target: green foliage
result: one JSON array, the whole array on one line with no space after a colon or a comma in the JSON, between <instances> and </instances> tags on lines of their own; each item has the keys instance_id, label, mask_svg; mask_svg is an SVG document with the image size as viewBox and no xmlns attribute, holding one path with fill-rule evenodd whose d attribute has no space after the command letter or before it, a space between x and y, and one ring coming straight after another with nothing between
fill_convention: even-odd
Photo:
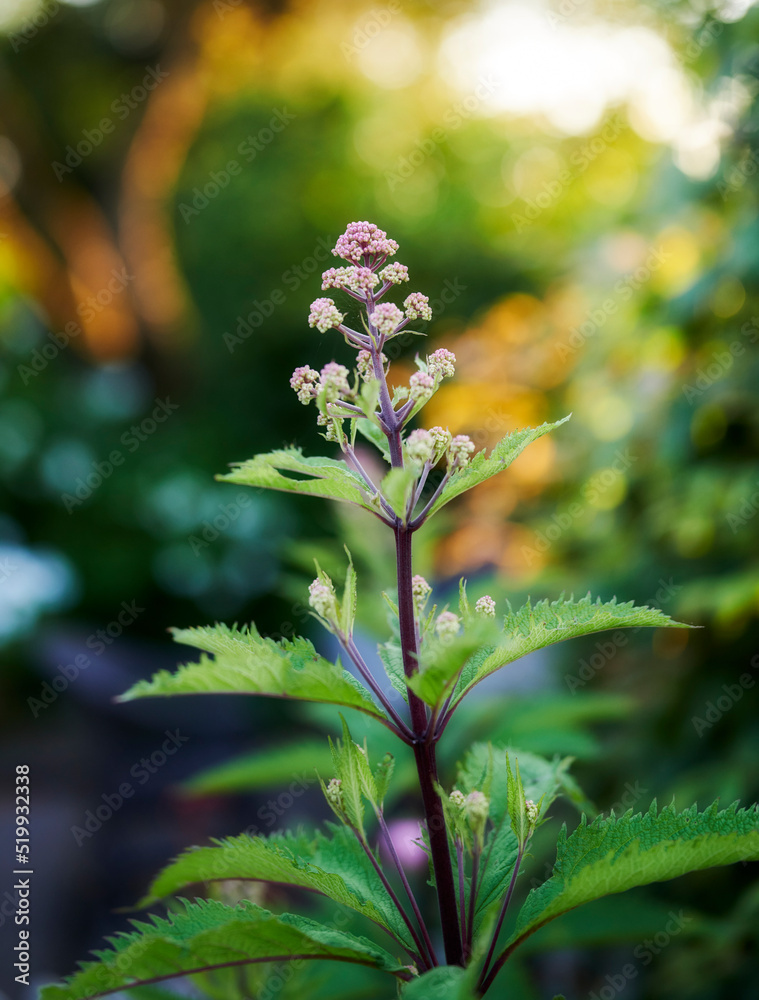
<instances>
[{"instance_id":1,"label":"green foliage","mask_svg":"<svg viewBox=\"0 0 759 1000\"><path fill-rule=\"evenodd\" d=\"M401 997L405 1000L476 1000L475 988L476 984L476 978L473 968L466 969L456 966L443 966L431 970L415 978L401 988Z\"/></svg>"},{"instance_id":2,"label":"green foliage","mask_svg":"<svg viewBox=\"0 0 759 1000\"><path fill-rule=\"evenodd\" d=\"M335 775L340 781L340 795L341 803L339 812L348 823L365 839L364 820L364 799L369 800L373 805L378 806L377 787L368 761L366 747L361 748L352 739L346 722L342 718L343 739L330 744Z\"/></svg>"},{"instance_id":3,"label":"green foliage","mask_svg":"<svg viewBox=\"0 0 759 1000\"><path fill-rule=\"evenodd\" d=\"M402 649L397 642L391 641L378 645L378 653L392 686L408 701L408 694L404 669Z\"/></svg>"},{"instance_id":4,"label":"green foliage","mask_svg":"<svg viewBox=\"0 0 759 1000\"><path fill-rule=\"evenodd\" d=\"M482 788L483 779L491 772L490 761L494 761L489 789L491 820L494 826L486 838L475 912L475 928L479 926L491 907L499 903L512 875L518 852L519 842L513 827L515 819L510 810L509 775L506 750L502 747L494 748L488 743L477 743L470 748L458 769L456 785L463 791ZM543 799L543 816L562 789L562 778L571 761L556 759L551 763L533 754L521 751L511 751L519 764L522 796L537 801Z\"/></svg>"},{"instance_id":5,"label":"green foliage","mask_svg":"<svg viewBox=\"0 0 759 1000\"><path fill-rule=\"evenodd\" d=\"M234 464L233 471L216 477L220 481L261 488L301 494L349 502L370 510L374 508L369 501L363 480L344 461L323 457L304 457L300 449L289 448L258 455L246 461ZM282 472L295 473L283 476Z\"/></svg>"},{"instance_id":6,"label":"green foliage","mask_svg":"<svg viewBox=\"0 0 759 1000\"><path fill-rule=\"evenodd\" d=\"M599 817L589 825L584 821L568 838L563 828L559 841L553 873L547 882L530 892L519 914L516 928L508 946L512 948L539 927L564 912L589 901L638 886L673 878L693 871L759 858L759 813L756 806L739 810L735 804L720 812L717 801L700 814L695 805L678 814L672 804L657 812L655 801L647 813L634 815L631 810L623 816Z\"/></svg>"},{"instance_id":7,"label":"green foliage","mask_svg":"<svg viewBox=\"0 0 759 1000\"><path fill-rule=\"evenodd\" d=\"M210 968L260 962L282 961L294 956L359 963L394 973L403 971L392 956L366 939L319 924L312 920L291 914L275 915L245 900L233 907L214 901L198 901L194 903L184 901L184 909L164 919L153 916L150 923L131 921L136 929L133 933L121 934L111 940L112 950L95 952L99 961L87 963L63 985L47 986L42 991L43 1000L84 1000L120 990L147 980L155 981L199 972Z\"/></svg>"},{"instance_id":8,"label":"green foliage","mask_svg":"<svg viewBox=\"0 0 759 1000\"><path fill-rule=\"evenodd\" d=\"M503 630L508 639L496 647L480 649L464 667L456 687L454 703L460 701L476 684L502 667L530 653L562 641L611 629L650 627L686 628L691 627L674 621L658 609L636 606L633 601L618 603L615 598L604 604L599 597L595 602L589 594L579 600L560 598L555 601L542 600L533 605L529 600L517 611L510 610L505 617Z\"/></svg>"},{"instance_id":9,"label":"green foliage","mask_svg":"<svg viewBox=\"0 0 759 1000\"><path fill-rule=\"evenodd\" d=\"M457 684L461 672L467 669L467 664L483 647L488 648L500 640L501 632L492 622L480 620L472 623L462 634L446 641L428 638L422 647L418 672L408 679L408 686L424 701L429 705L436 708L452 693Z\"/></svg>"},{"instance_id":10,"label":"green foliage","mask_svg":"<svg viewBox=\"0 0 759 1000\"><path fill-rule=\"evenodd\" d=\"M185 852L169 864L155 879L139 905L148 906L196 883L230 879L269 882L301 888L319 893L377 923L406 945L410 944L406 926L400 918L370 861L352 833L344 827L327 824L328 836L319 831L313 834L303 832L254 837L243 835L214 842L215 846L195 847Z\"/></svg>"},{"instance_id":11,"label":"green foliage","mask_svg":"<svg viewBox=\"0 0 759 1000\"><path fill-rule=\"evenodd\" d=\"M252 694L327 703L351 707L384 721L386 716L374 703L366 689L339 665L335 665L317 655L311 643L304 639L274 641L260 636L253 625L241 628L218 624L214 626L171 630L176 641L213 653L215 657L202 656L199 662L181 665L175 674L162 670L150 680L140 681L119 698L122 702L144 697L192 694L230 693Z\"/></svg>"},{"instance_id":12,"label":"green foliage","mask_svg":"<svg viewBox=\"0 0 759 1000\"><path fill-rule=\"evenodd\" d=\"M570 418L569 416L552 423L545 423L536 428L524 428L509 433L492 449L489 455L484 450L475 455L468 465L455 471L435 502L430 513L434 514L452 500L486 480L506 469L522 452L529 444L563 424Z\"/></svg>"}]
</instances>

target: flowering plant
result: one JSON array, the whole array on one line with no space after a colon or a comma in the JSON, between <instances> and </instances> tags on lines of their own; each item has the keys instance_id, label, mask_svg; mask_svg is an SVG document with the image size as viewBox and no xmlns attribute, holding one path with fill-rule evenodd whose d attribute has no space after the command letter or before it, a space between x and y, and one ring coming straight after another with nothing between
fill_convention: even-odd
<instances>
[{"instance_id":1,"label":"flowering plant","mask_svg":"<svg viewBox=\"0 0 759 1000\"><path fill-rule=\"evenodd\" d=\"M399 246L373 223L350 223L332 251L346 263L323 274L322 290L339 292L358 306L360 323L347 325L347 308L324 296L312 302L308 323L323 335L335 331L356 353L353 369L332 360L318 371L306 365L296 368L290 382L301 403L315 405L325 440L337 444L344 458L307 458L295 447L257 456L220 478L228 482L328 498L359 507L386 525L395 541L397 599L388 598L392 635L380 648L376 666L367 663L354 637L357 580L350 554L341 591L320 567L308 593L314 616L336 639L353 671L324 659L306 639L273 641L250 627L214 626L174 631L174 639L202 650L201 659L133 686L123 699L160 695L236 692L325 703L356 711L378 722L412 760L421 809L417 840L429 860L430 880L424 899L413 889L385 813L393 794L395 756L390 751L371 761L367 742L358 743L344 718L340 738L330 743L333 774L319 776L325 799L337 822L311 834L243 835L186 851L157 877L142 905L174 896L192 884L242 881L313 890L341 907L329 923L287 913L272 913L251 898L184 901L165 917L138 924L62 985L46 987L43 1000L80 1000L188 974L212 997L267 996L266 964L288 962L299 975L312 960L334 960L377 970L394 979L403 1000L483 997L517 947L546 923L587 901L700 869L759 857L759 820L756 807L676 811L674 807L599 817L558 836L555 866L547 880L530 891L514 919L510 909L532 840L558 797L579 798L565 762L478 741L468 749L453 779L438 770L437 748L461 703L477 684L524 655L560 641L610 628L683 627L656 609L583 598L500 608L488 594L471 604L462 580L457 610L428 608L433 588L413 570L412 545L415 533L447 503L506 468L529 444L565 421L507 434L489 454L443 427L409 428L442 381L455 375L455 355L444 347L419 358L407 385L389 387L387 346L414 322L432 318L428 298L417 291L405 296L402 307L383 298L409 280L408 267L391 261ZM344 929L346 908L390 937L389 947ZM367 471L356 448L358 434L376 448L386 468L381 476Z\"/></svg>"}]
</instances>

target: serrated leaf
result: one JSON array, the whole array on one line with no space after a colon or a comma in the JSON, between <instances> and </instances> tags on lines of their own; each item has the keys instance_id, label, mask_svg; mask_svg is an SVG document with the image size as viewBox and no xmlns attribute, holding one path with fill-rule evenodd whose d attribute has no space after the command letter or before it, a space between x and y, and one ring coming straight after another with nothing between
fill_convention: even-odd
<instances>
[{"instance_id":1,"label":"serrated leaf","mask_svg":"<svg viewBox=\"0 0 759 1000\"><path fill-rule=\"evenodd\" d=\"M244 754L196 774L178 786L183 793L189 795L202 795L246 792L296 782L303 787L316 782L315 769L328 770L331 763L330 751L321 740L310 740L294 744L287 744Z\"/></svg>"},{"instance_id":2,"label":"serrated leaf","mask_svg":"<svg viewBox=\"0 0 759 1000\"><path fill-rule=\"evenodd\" d=\"M234 464L232 472L215 476L216 480L255 487L314 496L353 503L368 510L372 509L363 480L344 461L321 457L305 457L298 448L289 448L255 456L249 460ZM301 478L286 475L282 472L294 473Z\"/></svg>"},{"instance_id":3,"label":"serrated leaf","mask_svg":"<svg viewBox=\"0 0 759 1000\"><path fill-rule=\"evenodd\" d=\"M373 803L377 802L376 786L366 755L353 740L346 721L342 718L343 736L342 741L338 741L335 755L337 775L341 782L341 791L343 807L350 823L364 836L363 818L364 814L364 797Z\"/></svg>"},{"instance_id":4,"label":"serrated leaf","mask_svg":"<svg viewBox=\"0 0 759 1000\"><path fill-rule=\"evenodd\" d=\"M565 828L560 837L553 873L546 883L530 892L519 914L515 931L507 946L509 952L536 929L566 911L589 901L654 882L668 880L693 871L749 860L759 860L759 814L757 806L738 810L736 804L718 812L718 801L700 814L695 805L678 813L672 804L657 813L655 801L647 813L634 815L630 811L621 817L600 817L590 824L584 822L567 838Z\"/></svg>"},{"instance_id":5,"label":"serrated leaf","mask_svg":"<svg viewBox=\"0 0 759 1000\"><path fill-rule=\"evenodd\" d=\"M370 861L353 834L346 827L327 824L328 836L319 831L311 835L303 832L253 837L246 835L213 841L213 846L191 848L173 861L156 877L139 906L146 907L193 884L217 880L236 879L278 883L317 892L357 912L388 930L408 947L413 947L406 927Z\"/></svg>"},{"instance_id":6,"label":"serrated leaf","mask_svg":"<svg viewBox=\"0 0 759 1000\"><path fill-rule=\"evenodd\" d=\"M478 621L472 623L462 634L445 641L433 638L426 639L421 648L419 670L408 679L408 686L423 700L432 707L438 707L455 688L460 674L466 667L467 661L485 645L497 641L501 634L499 629L489 621Z\"/></svg>"},{"instance_id":7,"label":"serrated leaf","mask_svg":"<svg viewBox=\"0 0 759 1000\"><path fill-rule=\"evenodd\" d=\"M378 645L378 653L383 664L388 677L394 689L402 695L404 700L408 701L408 694L404 669L402 649L398 644L391 642Z\"/></svg>"},{"instance_id":8,"label":"serrated leaf","mask_svg":"<svg viewBox=\"0 0 759 1000\"><path fill-rule=\"evenodd\" d=\"M208 969L259 962L284 961L289 958L326 959L359 963L396 974L403 971L392 956L366 939L319 924L313 920L289 914L275 915L247 901L233 907L214 901L198 901L194 903L184 902L184 909L165 918L151 917L152 923L132 921L135 931L112 938L110 950L97 953L99 961L86 963L62 985L45 986L41 993L42 1000L86 1000L148 981L158 981L204 971Z\"/></svg>"},{"instance_id":9,"label":"serrated leaf","mask_svg":"<svg viewBox=\"0 0 759 1000\"><path fill-rule=\"evenodd\" d=\"M568 416L561 420L551 423L545 423L536 428L526 428L514 431L505 436L488 454L484 450L475 455L467 466L454 472L430 511L430 515L434 514L453 499L491 477L504 470L515 460L528 445L547 433L560 426L568 420Z\"/></svg>"},{"instance_id":10,"label":"serrated leaf","mask_svg":"<svg viewBox=\"0 0 759 1000\"><path fill-rule=\"evenodd\" d=\"M181 665L174 674L162 670L149 680L139 681L118 699L126 702L141 697L189 694L234 693L296 699L347 706L386 722L386 716L374 703L365 688L342 667L331 663L317 654L311 643L304 639L274 641L260 636L252 624L241 629L218 624L214 626L171 630L175 641L213 653L213 658L202 656L199 662Z\"/></svg>"},{"instance_id":11,"label":"serrated leaf","mask_svg":"<svg viewBox=\"0 0 759 1000\"><path fill-rule=\"evenodd\" d=\"M614 599L604 604L599 597L595 602L589 594L579 600L560 598L552 602L545 600L532 604L529 600L518 611L509 611L504 620L504 641L495 646L480 649L464 669L456 689L455 704L476 684L502 667L530 653L561 641L611 629L650 627L668 627L687 628L691 626L674 621L658 609L635 605L632 601L619 603Z\"/></svg>"}]
</instances>

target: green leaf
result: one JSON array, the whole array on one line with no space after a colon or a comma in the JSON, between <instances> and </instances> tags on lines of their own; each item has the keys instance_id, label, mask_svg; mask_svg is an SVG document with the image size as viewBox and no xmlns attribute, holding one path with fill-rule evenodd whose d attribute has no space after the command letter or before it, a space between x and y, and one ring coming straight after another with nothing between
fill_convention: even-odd
<instances>
[{"instance_id":1,"label":"green leaf","mask_svg":"<svg viewBox=\"0 0 759 1000\"><path fill-rule=\"evenodd\" d=\"M374 776L378 803L381 807L383 803L392 779L395 767L395 760L393 755L388 752L384 756L375 769Z\"/></svg>"},{"instance_id":2,"label":"green leaf","mask_svg":"<svg viewBox=\"0 0 759 1000\"><path fill-rule=\"evenodd\" d=\"M499 629L489 619L474 622L460 635L446 641L429 638L425 640L421 649L419 670L408 679L408 686L423 700L432 707L438 707L455 688L460 674L466 667L467 661L482 648L483 644L497 642L501 634Z\"/></svg>"},{"instance_id":3,"label":"green leaf","mask_svg":"<svg viewBox=\"0 0 759 1000\"><path fill-rule=\"evenodd\" d=\"M488 835L484 849L475 914L475 929L479 928L489 909L500 903L512 875L518 851L518 841L512 828L512 819L509 812L509 780L505 747L491 748L489 744L480 742L473 745L458 768L456 785L466 792L479 787L490 770L491 752L495 763L490 790L490 815L494 828ZM543 800L541 815L545 814L561 789L561 780L569 761L557 759L550 762L534 754L513 749L508 752L518 762L523 796L536 802Z\"/></svg>"},{"instance_id":4,"label":"green leaf","mask_svg":"<svg viewBox=\"0 0 759 1000\"><path fill-rule=\"evenodd\" d=\"M552 602L545 600L533 604L529 601L517 611L509 610L504 621L505 640L496 646L479 650L462 672L456 691L455 703L459 702L472 687L505 665L535 651L564 640L591 634L602 630L647 627L667 627L688 628L693 627L674 621L658 609L634 605L633 601L618 604L616 598L603 604L599 598L594 602L589 594L579 600L561 598Z\"/></svg>"},{"instance_id":5,"label":"green leaf","mask_svg":"<svg viewBox=\"0 0 759 1000\"><path fill-rule=\"evenodd\" d=\"M545 434L560 426L568 420L569 416L552 423L545 423L536 428L526 428L514 431L504 437L491 451L489 455L484 450L475 455L466 467L456 470L431 509L430 515L435 513L452 500L487 479L506 469L521 453L527 446Z\"/></svg>"},{"instance_id":6,"label":"green leaf","mask_svg":"<svg viewBox=\"0 0 759 1000\"><path fill-rule=\"evenodd\" d=\"M197 883L230 879L252 880L282 884L317 892L359 913L388 930L405 945L413 947L406 927L371 863L353 834L346 827L327 824L328 836L322 833L273 834L266 838L243 835L213 842L215 846L191 848L173 861L158 875L138 905L144 907Z\"/></svg>"},{"instance_id":7,"label":"green leaf","mask_svg":"<svg viewBox=\"0 0 759 1000\"><path fill-rule=\"evenodd\" d=\"M720 812L717 801L700 814L695 805L678 814L673 804L657 812L655 801L647 813L634 815L631 810L623 816L599 817L589 825L584 821L568 838L564 827L560 836L553 873L547 882L530 892L519 914L516 929L507 947L510 951L529 935L548 921L581 904L635 887L680 876L693 871L730 864L738 861L759 860L759 814L757 806L739 810L736 803Z\"/></svg>"},{"instance_id":8,"label":"green leaf","mask_svg":"<svg viewBox=\"0 0 759 1000\"><path fill-rule=\"evenodd\" d=\"M476 988L476 972L473 965L467 969L457 966L441 966L416 977L404 986L401 991L402 1000L477 1000Z\"/></svg>"},{"instance_id":9,"label":"green leaf","mask_svg":"<svg viewBox=\"0 0 759 1000\"><path fill-rule=\"evenodd\" d=\"M340 607L340 624L344 634L348 637L352 636L357 607L357 577L350 553L346 546L345 550L348 557L348 567L345 580L343 598Z\"/></svg>"},{"instance_id":10,"label":"green leaf","mask_svg":"<svg viewBox=\"0 0 759 1000\"><path fill-rule=\"evenodd\" d=\"M387 437L378 425L373 421L366 418L359 418L356 422L357 428L362 435L379 450L389 464L391 460Z\"/></svg>"},{"instance_id":11,"label":"green leaf","mask_svg":"<svg viewBox=\"0 0 759 1000\"><path fill-rule=\"evenodd\" d=\"M401 518L405 518L407 508L413 486L416 480L415 471L409 467L391 469L384 477L381 484L381 492L396 514Z\"/></svg>"},{"instance_id":12,"label":"green leaf","mask_svg":"<svg viewBox=\"0 0 759 1000\"><path fill-rule=\"evenodd\" d=\"M341 783L341 790L342 805L348 822L365 838L363 822L364 812L364 798L377 805L377 790L365 750L361 748L353 741L346 721L342 718L343 738L334 745L330 742L336 774Z\"/></svg>"},{"instance_id":13,"label":"green leaf","mask_svg":"<svg viewBox=\"0 0 759 1000\"><path fill-rule=\"evenodd\" d=\"M86 963L62 985L46 986L41 993L43 1000L83 1000L124 989L148 981L157 981L195 973L214 968L260 962L283 961L289 958L328 959L358 963L396 974L403 971L392 956L366 939L321 925L314 921L290 914L275 915L246 900L233 907L214 901L199 901L194 903L184 902L184 909L164 919L153 916L150 923L132 921L135 931L110 938L111 950L95 952L99 961Z\"/></svg>"},{"instance_id":14,"label":"green leaf","mask_svg":"<svg viewBox=\"0 0 759 1000\"><path fill-rule=\"evenodd\" d=\"M344 461L321 457L304 457L300 449L288 448L265 454L260 454L249 460L234 464L232 472L216 476L216 480L267 489L271 489L320 497L353 503L366 509L372 510L363 480ZM296 473L299 478L282 474L282 472Z\"/></svg>"},{"instance_id":15,"label":"green leaf","mask_svg":"<svg viewBox=\"0 0 759 1000\"><path fill-rule=\"evenodd\" d=\"M401 647L397 643L391 642L378 645L378 653L386 671L388 677L394 689L403 695L404 700L408 701L408 693L403 663L403 656Z\"/></svg>"},{"instance_id":16,"label":"green leaf","mask_svg":"<svg viewBox=\"0 0 759 1000\"><path fill-rule=\"evenodd\" d=\"M311 740L294 744L287 744L245 754L200 772L178 786L187 796L246 792L296 782L303 787L316 782L315 769L328 770L331 764L331 757L328 747L320 740Z\"/></svg>"},{"instance_id":17,"label":"green leaf","mask_svg":"<svg viewBox=\"0 0 759 1000\"><path fill-rule=\"evenodd\" d=\"M218 624L214 626L172 630L174 640L213 653L215 657L202 656L199 662L181 665L174 675L165 670L155 674L152 679L139 681L118 699L124 701L145 697L185 694L235 693L287 698L341 705L354 708L385 722L387 717L374 703L366 689L339 665L335 665L317 655L311 643L304 639L274 641L260 636L252 624L241 629Z\"/></svg>"}]
</instances>

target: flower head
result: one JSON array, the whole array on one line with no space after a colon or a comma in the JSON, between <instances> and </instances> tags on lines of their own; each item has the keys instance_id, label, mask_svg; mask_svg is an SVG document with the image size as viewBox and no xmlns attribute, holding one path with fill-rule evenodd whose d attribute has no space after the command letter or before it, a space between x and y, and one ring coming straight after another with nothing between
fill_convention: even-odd
<instances>
[{"instance_id":1,"label":"flower head","mask_svg":"<svg viewBox=\"0 0 759 1000\"><path fill-rule=\"evenodd\" d=\"M421 614L432 592L432 588L423 576L417 574L412 577L412 593L415 606L418 614Z\"/></svg>"},{"instance_id":2,"label":"flower head","mask_svg":"<svg viewBox=\"0 0 759 1000\"><path fill-rule=\"evenodd\" d=\"M372 356L369 350L360 350L357 356L357 370L359 374L364 381L369 381L375 378ZM380 353L380 361L383 367L387 364L388 359L384 353Z\"/></svg>"},{"instance_id":3,"label":"flower head","mask_svg":"<svg viewBox=\"0 0 759 1000\"><path fill-rule=\"evenodd\" d=\"M332 299L323 297L317 299L311 304L309 318L309 327L316 327L319 331L323 333L333 328L339 327L343 320L343 314L340 313Z\"/></svg>"},{"instance_id":4,"label":"flower head","mask_svg":"<svg viewBox=\"0 0 759 1000\"><path fill-rule=\"evenodd\" d=\"M350 387L348 381L349 370L344 366L335 362L329 362L322 369L320 373L321 387L325 392L325 397L327 402L336 402L342 395L350 394Z\"/></svg>"},{"instance_id":5,"label":"flower head","mask_svg":"<svg viewBox=\"0 0 759 1000\"><path fill-rule=\"evenodd\" d=\"M534 827L539 817L539 807L533 800L529 799L525 801L525 811L527 819L530 825Z\"/></svg>"},{"instance_id":6,"label":"flower head","mask_svg":"<svg viewBox=\"0 0 759 1000\"><path fill-rule=\"evenodd\" d=\"M295 369L290 380L290 386L296 393L300 402L306 405L319 394L319 373L308 366L302 366Z\"/></svg>"},{"instance_id":7,"label":"flower head","mask_svg":"<svg viewBox=\"0 0 759 1000\"><path fill-rule=\"evenodd\" d=\"M430 375L437 379L441 379L447 377L452 377L455 373L455 366L456 358L452 351L442 348L440 348L427 358L427 369Z\"/></svg>"},{"instance_id":8,"label":"flower head","mask_svg":"<svg viewBox=\"0 0 759 1000\"><path fill-rule=\"evenodd\" d=\"M408 267L402 264L396 262L392 262L386 266L379 272L379 276L382 280L391 284L400 284L409 280Z\"/></svg>"},{"instance_id":9,"label":"flower head","mask_svg":"<svg viewBox=\"0 0 759 1000\"><path fill-rule=\"evenodd\" d=\"M321 617L329 620L336 617L337 613L337 606L336 597L333 589L330 585L317 577L309 586L309 604Z\"/></svg>"},{"instance_id":10,"label":"flower head","mask_svg":"<svg viewBox=\"0 0 759 1000\"><path fill-rule=\"evenodd\" d=\"M428 373L419 371L410 376L409 385L410 398L417 400L422 399L431 395L435 387L434 379Z\"/></svg>"},{"instance_id":11,"label":"flower head","mask_svg":"<svg viewBox=\"0 0 759 1000\"><path fill-rule=\"evenodd\" d=\"M413 320L420 318L424 320L431 320L432 314L428 297L418 292L413 292L404 300L404 308L408 319Z\"/></svg>"},{"instance_id":12,"label":"flower head","mask_svg":"<svg viewBox=\"0 0 759 1000\"><path fill-rule=\"evenodd\" d=\"M438 636L441 640L446 641L453 639L459 632L460 620L458 616L452 612L444 611L437 618L435 622L435 630Z\"/></svg>"},{"instance_id":13,"label":"flower head","mask_svg":"<svg viewBox=\"0 0 759 1000\"><path fill-rule=\"evenodd\" d=\"M370 320L381 336L388 337L392 335L404 318L403 314L399 308L394 303L380 303L375 309L370 316Z\"/></svg>"},{"instance_id":14,"label":"flower head","mask_svg":"<svg viewBox=\"0 0 759 1000\"><path fill-rule=\"evenodd\" d=\"M465 797L461 791L457 789L453 789L449 796L449 801L451 805L459 809L463 809L465 805Z\"/></svg>"},{"instance_id":15,"label":"flower head","mask_svg":"<svg viewBox=\"0 0 759 1000\"><path fill-rule=\"evenodd\" d=\"M474 790L466 796L464 807L464 812L475 837L481 837L484 831L489 816L490 804L490 800L480 791Z\"/></svg>"},{"instance_id":16,"label":"flower head","mask_svg":"<svg viewBox=\"0 0 759 1000\"><path fill-rule=\"evenodd\" d=\"M330 268L322 274L322 289L336 288L338 289L345 288L358 294L365 294L371 291L379 282L379 278L376 273L367 267L352 266L348 267Z\"/></svg>"},{"instance_id":17,"label":"flower head","mask_svg":"<svg viewBox=\"0 0 759 1000\"><path fill-rule=\"evenodd\" d=\"M379 257L383 259L396 253L398 249L398 245L396 241L387 238L387 234L372 223L362 221L350 223L347 227L345 233L339 237L333 250L333 255L341 257L354 263L360 263L363 259Z\"/></svg>"},{"instance_id":18,"label":"flower head","mask_svg":"<svg viewBox=\"0 0 759 1000\"><path fill-rule=\"evenodd\" d=\"M488 595L485 595L478 599L475 605L475 612L485 616L494 617L496 604L493 598Z\"/></svg>"},{"instance_id":19,"label":"flower head","mask_svg":"<svg viewBox=\"0 0 759 1000\"><path fill-rule=\"evenodd\" d=\"M406 450L409 457L413 460L423 463L429 461L432 457L435 449L434 440L429 431L422 429L416 429L410 433L406 441Z\"/></svg>"},{"instance_id":20,"label":"flower head","mask_svg":"<svg viewBox=\"0 0 759 1000\"><path fill-rule=\"evenodd\" d=\"M452 438L450 431L440 426L435 426L429 429L435 445L434 461L437 462L446 452L451 442Z\"/></svg>"},{"instance_id":21,"label":"flower head","mask_svg":"<svg viewBox=\"0 0 759 1000\"><path fill-rule=\"evenodd\" d=\"M448 447L449 464L453 467L464 467L469 463L470 457L474 451L475 445L467 435L456 435L452 439Z\"/></svg>"},{"instance_id":22,"label":"flower head","mask_svg":"<svg viewBox=\"0 0 759 1000\"><path fill-rule=\"evenodd\" d=\"M341 779L334 778L329 781L326 787L325 795L329 804L338 810L342 808L343 798L341 784Z\"/></svg>"}]
</instances>

